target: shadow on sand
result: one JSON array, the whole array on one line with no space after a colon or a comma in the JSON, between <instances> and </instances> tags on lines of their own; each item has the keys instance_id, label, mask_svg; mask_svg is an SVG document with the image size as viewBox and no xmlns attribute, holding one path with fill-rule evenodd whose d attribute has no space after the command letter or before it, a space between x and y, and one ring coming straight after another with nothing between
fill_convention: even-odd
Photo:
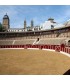
<instances>
[{"instance_id":1,"label":"shadow on sand","mask_svg":"<svg viewBox=\"0 0 70 80\"><path fill-rule=\"evenodd\" d=\"M63 75L70 75L70 69L66 71Z\"/></svg>"}]
</instances>

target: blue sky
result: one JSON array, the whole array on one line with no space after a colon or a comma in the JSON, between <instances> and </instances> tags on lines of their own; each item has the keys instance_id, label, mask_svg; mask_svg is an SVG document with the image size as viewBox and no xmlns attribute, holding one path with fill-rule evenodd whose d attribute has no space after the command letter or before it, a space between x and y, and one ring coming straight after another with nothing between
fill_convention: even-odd
<instances>
[{"instance_id":1,"label":"blue sky","mask_svg":"<svg viewBox=\"0 0 70 80\"><path fill-rule=\"evenodd\" d=\"M63 23L69 19L70 19L70 7L68 4L67 6L65 5L66 6L62 5L63 6L57 5L23 5L25 6L21 5L18 5L12 6L11 5L7 6L9 5L3 6L1 4L0 9L0 22L2 22L2 20L3 16L7 13L10 19L10 27L13 28L23 28L24 24L23 26L25 18L27 22L27 26L29 26L32 19L33 21L34 19L34 25L36 26L37 25L41 25L39 24L43 23L50 17L54 18L56 22L61 23Z\"/></svg>"}]
</instances>

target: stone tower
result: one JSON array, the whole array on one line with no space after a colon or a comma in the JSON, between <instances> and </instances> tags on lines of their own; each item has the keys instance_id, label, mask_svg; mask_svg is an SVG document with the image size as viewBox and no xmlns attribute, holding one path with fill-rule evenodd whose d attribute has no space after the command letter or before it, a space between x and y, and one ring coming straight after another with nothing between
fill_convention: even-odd
<instances>
[{"instance_id":1,"label":"stone tower","mask_svg":"<svg viewBox=\"0 0 70 80\"><path fill-rule=\"evenodd\" d=\"M31 29L33 29L34 24L32 19L31 21Z\"/></svg>"},{"instance_id":2,"label":"stone tower","mask_svg":"<svg viewBox=\"0 0 70 80\"><path fill-rule=\"evenodd\" d=\"M26 20L24 20L24 32L26 29Z\"/></svg>"},{"instance_id":3,"label":"stone tower","mask_svg":"<svg viewBox=\"0 0 70 80\"><path fill-rule=\"evenodd\" d=\"M3 26L5 30L8 30L10 27L10 21L8 16L6 12L6 15L4 15L3 20L2 26Z\"/></svg>"}]
</instances>

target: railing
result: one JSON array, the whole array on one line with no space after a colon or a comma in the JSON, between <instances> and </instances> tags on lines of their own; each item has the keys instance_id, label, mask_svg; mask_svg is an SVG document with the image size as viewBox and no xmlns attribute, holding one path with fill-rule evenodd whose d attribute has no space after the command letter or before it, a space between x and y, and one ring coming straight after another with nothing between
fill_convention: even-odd
<instances>
[{"instance_id":1,"label":"railing","mask_svg":"<svg viewBox=\"0 0 70 80\"><path fill-rule=\"evenodd\" d=\"M28 44L26 45L0 45L0 48L22 48L26 49L29 48L33 48L46 49L51 49L59 52L62 51L70 54L70 47L66 47L64 44L60 45L32 45Z\"/></svg>"}]
</instances>

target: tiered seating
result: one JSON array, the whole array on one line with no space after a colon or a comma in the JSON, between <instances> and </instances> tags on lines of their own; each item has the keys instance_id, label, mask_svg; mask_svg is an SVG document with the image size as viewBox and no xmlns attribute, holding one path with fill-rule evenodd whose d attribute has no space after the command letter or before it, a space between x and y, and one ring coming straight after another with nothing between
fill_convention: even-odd
<instances>
[{"instance_id":1,"label":"tiered seating","mask_svg":"<svg viewBox=\"0 0 70 80\"><path fill-rule=\"evenodd\" d=\"M62 44L65 40L66 39L56 38L50 38L46 39L41 39L38 44L47 44L54 45L58 45Z\"/></svg>"},{"instance_id":2,"label":"tiered seating","mask_svg":"<svg viewBox=\"0 0 70 80\"><path fill-rule=\"evenodd\" d=\"M19 45L30 44L34 44L32 43L36 40L34 39L25 39L23 40L15 40L14 45Z\"/></svg>"},{"instance_id":3,"label":"tiered seating","mask_svg":"<svg viewBox=\"0 0 70 80\"><path fill-rule=\"evenodd\" d=\"M0 40L0 45L12 45L13 41L14 40Z\"/></svg>"},{"instance_id":4,"label":"tiered seating","mask_svg":"<svg viewBox=\"0 0 70 80\"><path fill-rule=\"evenodd\" d=\"M36 40L34 39L25 39L23 40L0 40L0 45L19 45L30 44L34 44L32 43Z\"/></svg>"},{"instance_id":5,"label":"tiered seating","mask_svg":"<svg viewBox=\"0 0 70 80\"><path fill-rule=\"evenodd\" d=\"M14 40L16 39L11 40L7 39L8 40L0 40L0 45L20 45L33 44L40 44L49 45L47 44L52 45L59 45L65 42L66 38L45 38L43 39L43 37L41 40L40 38L38 42L37 39L22 39Z\"/></svg>"},{"instance_id":6,"label":"tiered seating","mask_svg":"<svg viewBox=\"0 0 70 80\"><path fill-rule=\"evenodd\" d=\"M66 37L70 38L70 31L68 32L66 32Z\"/></svg>"},{"instance_id":7,"label":"tiered seating","mask_svg":"<svg viewBox=\"0 0 70 80\"><path fill-rule=\"evenodd\" d=\"M70 37L70 32L66 32L64 33L60 33L58 37L68 37L66 38Z\"/></svg>"}]
</instances>

